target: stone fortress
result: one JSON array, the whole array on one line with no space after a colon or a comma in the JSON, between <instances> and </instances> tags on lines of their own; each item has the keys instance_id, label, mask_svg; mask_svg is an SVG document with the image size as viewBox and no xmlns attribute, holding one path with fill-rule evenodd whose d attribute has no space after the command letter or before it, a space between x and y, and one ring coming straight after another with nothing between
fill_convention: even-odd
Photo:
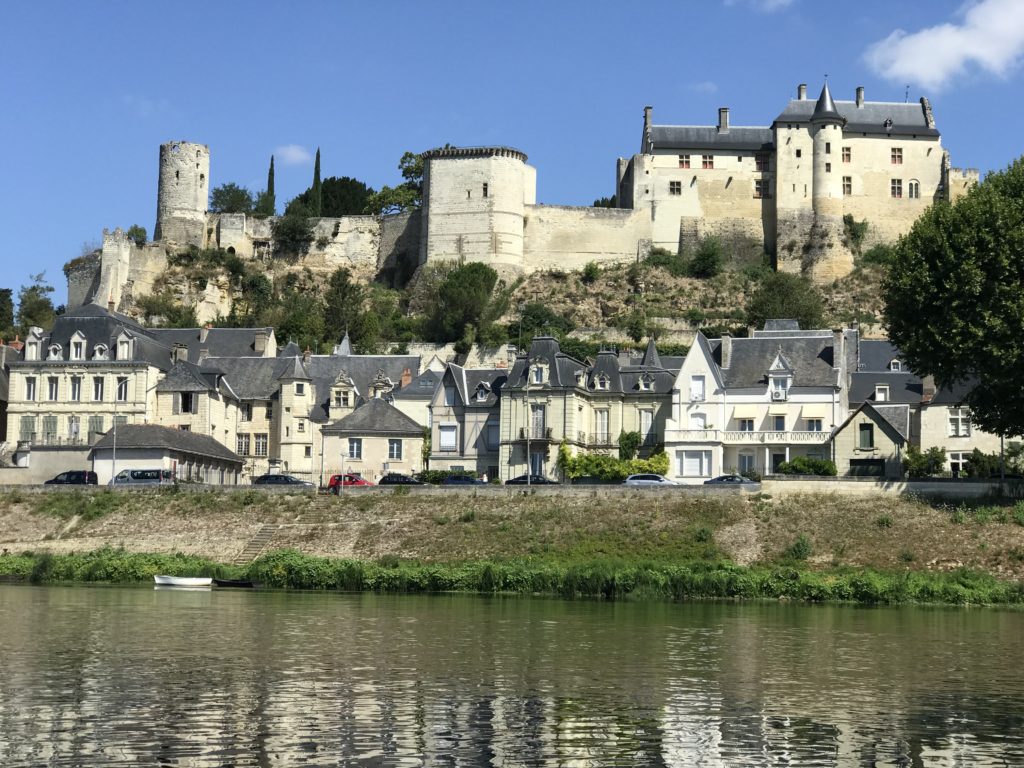
<instances>
[{"instance_id":1,"label":"stone fortress","mask_svg":"<svg viewBox=\"0 0 1024 768\"><path fill-rule=\"evenodd\" d=\"M315 221L315 240L299 263L317 273L347 267L361 277L443 261L481 261L508 275L547 269L574 270L587 265L631 262L645 257L653 245L671 250L691 248L703 237L715 235L736 252L773 255L779 270L800 272L823 284L850 273L854 257L844 229L844 215L868 223L864 246L896 240L934 200L954 199L978 181L978 171L952 168L926 98L917 103L867 102L860 87L854 101L834 101L826 82L817 101L808 100L805 84L768 127L731 126L729 108L720 108L717 126L654 125L651 106L645 108L640 153L617 162L616 208L540 205L536 201L536 172L523 152L509 147L445 147L424 152L423 200L420 210L393 215L322 218ZM67 265L69 309L91 302L129 310L134 298L151 292L167 266L167 254L189 246L222 248L241 257L265 261L273 258L272 218L206 212L210 185L210 153L207 145L173 141L160 147L157 218L153 241L139 247L121 230L104 231L102 252ZM210 282L196 304L200 322L230 310L230 285Z\"/></svg>"}]
</instances>

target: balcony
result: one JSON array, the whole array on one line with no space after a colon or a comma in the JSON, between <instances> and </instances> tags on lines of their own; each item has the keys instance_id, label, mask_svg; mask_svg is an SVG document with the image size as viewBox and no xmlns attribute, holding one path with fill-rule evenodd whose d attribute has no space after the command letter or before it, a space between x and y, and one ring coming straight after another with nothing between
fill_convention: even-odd
<instances>
[{"instance_id":1,"label":"balcony","mask_svg":"<svg viewBox=\"0 0 1024 768\"><path fill-rule=\"evenodd\" d=\"M797 444L818 445L827 443L831 437L831 431L749 431L708 429L706 430L668 430L665 436L666 442L720 443L726 445L774 445Z\"/></svg>"},{"instance_id":2,"label":"balcony","mask_svg":"<svg viewBox=\"0 0 1024 768\"><path fill-rule=\"evenodd\" d=\"M553 432L553 428L539 425L534 425L530 428L520 427L518 433L518 440L523 441L528 439L532 441L541 441L554 442Z\"/></svg>"}]
</instances>

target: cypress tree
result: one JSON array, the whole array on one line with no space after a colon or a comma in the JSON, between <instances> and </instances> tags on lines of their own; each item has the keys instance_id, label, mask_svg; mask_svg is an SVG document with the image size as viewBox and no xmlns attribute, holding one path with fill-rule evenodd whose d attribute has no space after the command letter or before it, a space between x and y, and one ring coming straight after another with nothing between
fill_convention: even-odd
<instances>
[{"instance_id":1,"label":"cypress tree","mask_svg":"<svg viewBox=\"0 0 1024 768\"><path fill-rule=\"evenodd\" d=\"M320 166L320 148L318 147L316 152L312 190L311 211L311 215L315 217L320 217L322 210L322 190Z\"/></svg>"},{"instance_id":2,"label":"cypress tree","mask_svg":"<svg viewBox=\"0 0 1024 768\"><path fill-rule=\"evenodd\" d=\"M267 183L267 187L265 191L259 195L256 207L256 213L265 216L272 216L276 214L276 202L274 186L274 156L272 155L268 172Z\"/></svg>"}]
</instances>

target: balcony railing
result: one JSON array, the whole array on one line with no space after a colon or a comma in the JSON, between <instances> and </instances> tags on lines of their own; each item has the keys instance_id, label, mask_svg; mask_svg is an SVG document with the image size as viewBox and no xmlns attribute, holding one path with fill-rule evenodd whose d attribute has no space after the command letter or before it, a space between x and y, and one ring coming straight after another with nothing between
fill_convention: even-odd
<instances>
[{"instance_id":1,"label":"balcony railing","mask_svg":"<svg viewBox=\"0 0 1024 768\"><path fill-rule=\"evenodd\" d=\"M519 440L545 440L549 441L553 440L553 428L538 425L534 425L529 428L523 427L519 427Z\"/></svg>"},{"instance_id":2,"label":"balcony railing","mask_svg":"<svg viewBox=\"0 0 1024 768\"><path fill-rule=\"evenodd\" d=\"M86 446L90 444L84 437L78 436L67 436L51 433L31 433L28 440L22 440L21 443L27 443L34 446Z\"/></svg>"},{"instance_id":3,"label":"balcony railing","mask_svg":"<svg viewBox=\"0 0 1024 768\"><path fill-rule=\"evenodd\" d=\"M706 429L708 430L671 430L666 432L666 441L677 442L711 442L732 445L776 444L824 444L831 438L831 432L825 431L751 431Z\"/></svg>"}]
</instances>

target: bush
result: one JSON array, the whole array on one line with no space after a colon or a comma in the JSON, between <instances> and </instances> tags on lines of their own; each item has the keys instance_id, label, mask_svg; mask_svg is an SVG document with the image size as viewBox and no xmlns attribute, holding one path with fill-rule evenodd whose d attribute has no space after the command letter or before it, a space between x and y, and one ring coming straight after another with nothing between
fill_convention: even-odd
<instances>
[{"instance_id":1,"label":"bush","mask_svg":"<svg viewBox=\"0 0 1024 768\"><path fill-rule=\"evenodd\" d=\"M863 253L860 258L860 263L864 265L876 265L885 267L889 267L893 262L895 257L895 250L893 246L885 244L878 244L873 246Z\"/></svg>"},{"instance_id":2,"label":"bush","mask_svg":"<svg viewBox=\"0 0 1024 768\"><path fill-rule=\"evenodd\" d=\"M141 248L147 243L147 232L145 228L140 225L134 224L126 230L126 236L135 243L136 246Z\"/></svg>"},{"instance_id":3,"label":"bush","mask_svg":"<svg viewBox=\"0 0 1024 768\"><path fill-rule=\"evenodd\" d=\"M634 459L643 441L642 435L635 430L630 432L624 432L620 434L618 442L619 448L619 459L623 461L628 461Z\"/></svg>"},{"instance_id":4,"label":"bush","mask_svg":"<svg viewBox=\"0 0 1024 768\"><path fill-rule=\"evenodd\" d=\"M770 273L761 282L757 289L750 295L746 307L747 324L761 329L767 319L784 318L797 319L801 329L808 330L822 327L824 322L824 306L820 292L805 277L787 273Z\"/></svg>"},{"instance_id":5,"label":"bush","mask_svg":"<svg viewBox=\"0 0 1024 768\"><path fill-rule=\"evenodd\" d=\"M656 267L665 269L670 274L676 277L685 277L688 271L685 259L677 253L673 253L665 248L657 247L652 247L644 263L650 267Z\"/></svg>"},{"instance_id":6,"label":"bush","mask_svg":"<svg viewBox=\"0 0 1024 768\"><path fill-rule=\"evenodd\" d=\"M911 479L923 478L938 475L943 472L945 463L945 452L944 448L934 446L923 452L916 446L910 445L903 460L903 469Z\"/></svg>"},{"instance_id":7,"label":"bush","mask_svg":"<svg viewBox=\"0 0 1024 768\"><path fill-rule=\"evenodd\" d=\"M800 534L794 542L783 551L783 556L788 559L800 561L807 560L812 553L813 549L812 545L808 537L804 534Z\"/></svg>"},{"instance_id":8,"label":"bush","mask_svg":"<svg viewBox=\"0 0 1024 768\"><path fill-rule=\"evenodd\" d=\"M722 270L724 258L724 250L720 241L714 237L706 237L699 244L688 266L688 272L690 276L698 278L708 278L718 275Z\"/></svg>"},{"instance_id":9,"label":"bush","mask_svg":"<svg viewBox=\"0 0 1024 768\"><path fill-rule=\"evenodd\" d=\"M305 253L314 238L314 227L311 219L300 213L291 213L277 219L272 226L275 249L287 254L298 255Z\"/></svg>"},{"instance_id":10,"label":"bush","mask_svg":"<svg viewBox=\"0 0 1024 768\"><path fill-rule=\"evenodd\" d=\"M581 279L583 283L588 285L594 283L600 275L600 269L595 262L588 262L584 267L582 271Z\"/></svg>"},{"instance_id":11,"label":"bush","mask_svg":"<svg viewBox=\"0 0 1024 768\"><path fill-rule=\"evenodd\" d=\"M786 462L782 462L778 468L778 474L795 475L837 476L837 469L835 463L830 460L813 458L801 456L797 456Z\"/></svg>"},{"instance_id":12,"label":"bush","mask_svg":"<svg viewBox=\"0 0 1024 768\"><path fill-rule=\"evenodd\" d=\"M859 251L869 227L867 220L858 223L851 214L845 214L843 218L845 234L851 245L852 250Z\"/></svg>"}]
</instances>

